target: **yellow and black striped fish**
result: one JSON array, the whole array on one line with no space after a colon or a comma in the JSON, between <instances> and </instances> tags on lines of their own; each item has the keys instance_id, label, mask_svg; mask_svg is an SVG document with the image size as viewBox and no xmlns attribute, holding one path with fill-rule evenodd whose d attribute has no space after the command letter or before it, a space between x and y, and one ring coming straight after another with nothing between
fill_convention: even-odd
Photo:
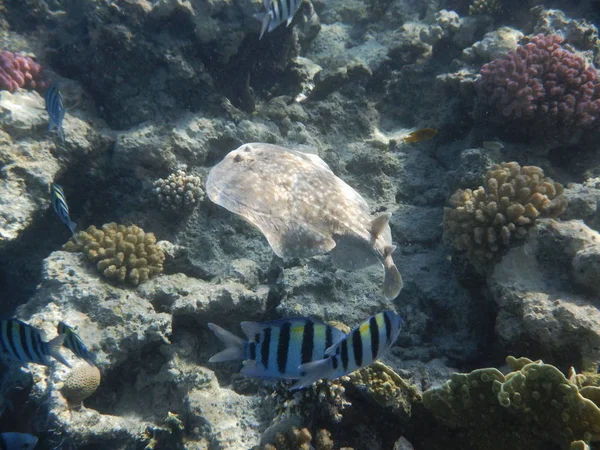
<instances>
[{"instance_id":1,"label":"yellow and black striped fish","mask_svg":"<svg viewBox=\"0 0 600 450\"><path fill-rule=\"evenodd\" d=\"M326 350L334 345L346 336L343 332L332 326L309 318L298 317L265 322L242 322L241 327L248 340L245 340L210 322L208 326L222 342L226 345L226 349L209 359L209 362L219 362L233 360L245 360L241 373L248 376L266 378L296 379L300 378L299 365L324 358Z\"/></svg>"},{"instance_id":2,"label":"yellow and black striped fish","mask_svg":"<svg viewBox=\"0 0 600 450\"><path fill-rule=\"evenodd\" d=\"M31 362L46 365L50 365L50 355L54 358L68 367L72 366L65 360L59 352L66 335L60 335L49 342L42 341L40 332L35 328L17 319L0 320L0 348L2 352L22 362Z\"/></svg>"},{"instance_id":3,"label":"yellow and black striped fish","mask_svg":"<svg viewBox=\"0 0 600 450\"><path fill-rule=\"evenodd\" d=\"M262 22L261 32L259 37L259 41L263 36L266 31L270 32L286 20L286 26L289 26L292 21L294 15L299 8L303 0L264 0L263 5L266 11L255 14L255 17Z\"/></svg>"},{"instance_id":4,"label":"yellow and black striped fish","mask_svg":"<svg viewBox=\"0 0 600 450\"><path fill-rule=\"evenodd\" d=\"M298 369L301 373L300 379L291 389L298 389L304 388L323 378L338 378L361 368L369 365L382 356L391 346L398 336L403 321L399 315L391 310L387 310L371 317L349 333L345 338L333 346L327 349L326 354L328 358L303 364Z\"/></svg>"},{"instance_id":5,"label":"yellow and black striped fish","mask_svg":"<svg viewBox=\"0 0 600 450\"><path fill-rule=\"evenodd\" d=\"M56 328L59 335L65 334L65 339L62 345L67 348L80 358L85 360L91 365L95 365L96 356L92 353L88 349L74 329L61 321Z\"/></svg>"},{"instance_id":6,"label":"yellow and black striped fish","mask_svg":"<svg viewBox=\"0 0 600 450\"><path fill-rule=\"evenodd\" d=\"M52 183L51 188L51 196L52 206L54 210L61 220L70 230L74 235L77 224L70 220L69 210L65 196L62 187L56 183Z\"/></svg>"}]
</instances>

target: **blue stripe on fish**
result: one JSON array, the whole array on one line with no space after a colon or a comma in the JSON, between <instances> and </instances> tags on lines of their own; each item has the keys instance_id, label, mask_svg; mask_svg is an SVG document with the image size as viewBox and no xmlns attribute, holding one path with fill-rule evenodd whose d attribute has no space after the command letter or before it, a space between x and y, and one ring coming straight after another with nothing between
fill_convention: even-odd
<instances>
[{"instance_id":1,"label":"blue stripe on fish","mask_svg":"<svg viewBox=\"0 0 600 450\"><path fill-rule=\"evenodd\" d=\"M64 334L66 337L62 345L72 351L75 355L93 365L95 364L96 356L88 349L74 329L63 322L60 322L57 327L58 334Z\"/></svg>"},{"instance_id":2,"label":"blue stripe on fish","mask_svg":"<svg viewBox=\"0 0 600 450\"><path fill-rule=\"evenodd\" d=\"M63 104L62 96L60 92L59 83L54 83L46 90L45 97L45 106L50 118L48 131L52 131L56 128L57 134L62 142L65 139L63 126L63 122L66 111Z\"/></svg>"},{"instance_id":3,"label":"blue stripe on fish","mask_svg":"<svg viewBox=\"0 0 600 450\"><path fill-rule=\"evenodd\" d=\"M69 364L58 351L66 336L61 335L49 342L42 341L40 332L35 328L17 319L6 319L0 321L0 349L14 359L24 362L31 362L46 365L50 365L50 355L70 368Z\"/></svg>"},{"instance_id":4,"label":"blue stripe on fish","mask_svg":"<svg viewBox=\"0 0 600 450\"><path fill-rule=\"evenodd\" d=\"M226 349L211 358L208 362L218 362L232 360L245 360L241 373L250 376L269 378L296 379L301 376L298 368L301 364L324 358L326 349L344 339L345 335L342 331L324 323L307 318L295 318L283 319L267 322L242 322L242 328L248 340L242 339L210 322L208 325L218 338L226 344Z\"/></svg>"},{"instance_id":5,"label":"blue stripe on fish","mask_svg":"<svg viewBox=\"0 0 600 450\"><path fill-rule=\"evenodd\" d=\"M59 217L62 222L68 227L72 234L74 234L77 224L70 219L70 215L68 206L64 192L61 186L55 183L51 183L51 198L52 206L54 210Z\"/></svg>"},{"instance_id":6,"label":"blue stripe on fish","mask_svg":"<svg viewBox=\"0 0 600 450\"><path fill-rule=\"evenodd\" d=\"M296 389L307 387L321 378L337 378L369 365L382 356L392 345L398 336L403 322L399 315L392 311L384 311L370 318L354 329L342 340L327 349L326 358L299 365L301 374L300 380L291 388Z\"/></svg>"}]
</instances>

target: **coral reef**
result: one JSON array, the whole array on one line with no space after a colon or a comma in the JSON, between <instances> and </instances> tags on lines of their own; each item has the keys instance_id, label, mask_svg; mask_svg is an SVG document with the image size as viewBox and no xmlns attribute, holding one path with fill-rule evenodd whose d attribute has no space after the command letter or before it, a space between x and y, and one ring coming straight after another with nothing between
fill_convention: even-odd
<instances>
[{"instance_id":1,"label":"coral reef","mask_svg":"<svg viewBox=\"0 0 600 450\"><path fill-rule=\"evenodd\" d=\"M530 120L540 127L547 129L559 125L563 127L587 127L596 126L600 113L600 83L596 70L580 56L561 45L564 39L559 36L539 34L531 39L529 43L520 46L514 51L510 51L505 57L486 64L481 68L481 78L477 84L477 90L482 101L490 105L507 118Z\"/></svg>"},{"instance_id":2,"label":"coral reef","mask_svg":"<svg viewBox=\"0 0 600 450\"><path fill-rule=\"evenodd\" d=\"M79 405L86 399L95 393L99 386L101 381L100 371L97 367L87 363L82 362L75 365L71 370L65 379L63 387L61 391L65 398L73 405Z\"/></svg>"},{"instance_id":3,"label":"coral reef","mask_svg":"<svg viewBox=\"0 0 600 450\"><path fill-rule=\"evenodd\" d=\"M105 224L99 229L91 225L87 230L76 233L62 248L67 251L74 252L82 251L90 262L94 263L99 271L108 279L120 283L128 283L135 286L161 273L163 269L163 264L165 257L163 250L156 243L156 239L153 233L145 233L144 230L134 225L127 226L114 223Z\"/></svg>"},{"instance_id":4,"label":"coral reef","mask_svg":"<svg viewBox=\"0 0 600 450\"><path fill-rule=\"evenodd\" d=\"M497 15L502 13L502 0L474 0L469 7L468 12L470 15L485 14L493 15Z\"/></svg>"},{"instance_id":5,"label":"coral reef","mask_svg":"<svg viewBox=\"0 0 600 450\"><path fill-rule=\"evenodd\" d=\"M390 407L395 414L400 414L404 417L410 417L412 401L416 395L416 389L410 385L389 367L381 362L377 361L368 367L362 369L354 372L348 376L350 385L360 392L368 399L380 406L386 408Z\"/></svg>"},{"instance_id":6,"label":"coral reef","mask_svg":"<svg viewBox=\"0 0 600 450\"><path fill-rule=\"evenodd\" d=\"M182 212L191 210L203 200L204 196L204 192L201 186L201 181L199 177L191 175L187 175L182 169L170 175L165 179L159 179L154 182L154 190L159 204L162 209Z\"/></svg>"},{"instance_id":7,"label":"coral reef","mask_svg":"<svg viewBox=\"0 0 600 450\"><path fill-rule=\"evenodd\" d=\"M429 389L423 393L423 404L434 416L452 428L484 428L502 426L497 424L514 423L513 417L517 417L520 424L517 428L524 437L529 435L545 441L568 447L571 442L581 440L587 442L600 440L600 408L593 402L583 396L577 386L570 381L555 367L540 361L534 362L525 358L508 357L507 361L512 371L505 376L496 369L480 369L467 374L454 374L450 380L440 387Z\"/></svg>"},{"instance_id":8,"label":"coral reef","mask_svg":"<svg viewBox=\"0 0 600 450\"><path fill-rule=\"evenodd\" d=\"M307 428L300 429L296 427L293 427L285 433L278 433L275 437L274 442L266 444L257 448L256 450L333 450L334 446L334 442L331 438L331 433L324 429L319 429L314 437ZM352 450L347 448L346 450Z\"/></svg>"},{"instance_id":9,"label":"coral reef","mask_svg":"<svg viewBox=\"0 0 600 450\"><path fill-rule=\"evenodd\" d=\"M47 85L42 73L41 66L30 57L17 53L13 53L9 51L0 51L0 90L6 90L13 92L20 88L34 89L40 91L44 89Z\"/></svg>"},{"instance_id":10,"label":"coral reef","mask_svg":"<svg viewBox=\"0 0 600 450\"><path fill-rule=\"evenodd\" d=\"M466 250L470 259L474 264L484 263L493 259L501 249L508 247L515 240L522 240L527 234L527 229L533 225L538 217L556 217L565 211L567 204L562 185L545 176L541 168L534 166L521 166L514 161L493 166L486 174L485 187L481 186L477 189L459 189L451 197L449 202L453 207L444 209L444 237L456 250Z\"/></svg>"}]
</instances>

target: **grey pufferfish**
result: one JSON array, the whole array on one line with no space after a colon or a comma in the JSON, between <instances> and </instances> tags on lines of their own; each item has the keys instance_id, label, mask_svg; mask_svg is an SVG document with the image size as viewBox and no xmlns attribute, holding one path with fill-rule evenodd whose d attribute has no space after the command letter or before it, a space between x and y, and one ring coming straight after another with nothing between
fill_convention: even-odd
<instances>
[{"instance_id":1,"label":"grey pufferfish","mask_svg":"<svg viewBox=\"0 0 600 450\"><path fill-rule=\"evenodd\" d=\"M394 299L403 287L402 278L392 258L392 254L396 248L392 243L389 221L391 213L383 213L372 219L369 206L359 193L334 174L326 163L317 155L264 143L247 143L227 154L223 160L212 168L206 180L206 192L211 201L244 218L262 232L275 253L282 258L309 257L329 252L335 266L345 270L363 268L380 262L385 268L383 291L386 299Z\"/></svg>"}]
</instances>

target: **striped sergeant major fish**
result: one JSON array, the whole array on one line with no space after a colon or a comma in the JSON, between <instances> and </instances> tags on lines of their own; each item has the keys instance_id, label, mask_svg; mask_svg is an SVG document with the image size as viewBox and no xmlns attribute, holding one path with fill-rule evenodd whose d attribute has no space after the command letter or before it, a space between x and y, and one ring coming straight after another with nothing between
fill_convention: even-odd
<instances>
[{"instance_id":1,"label":"striped sergeant major fish","mask_svg":"<svg viewBox=\"0 0 600 450\"><path fill-rule=\"evenodd\" d=\"M40 331L33 327L17 319L0 320L0 350L13 358L23 362L31 362L46 365L50 365L51 361L50 356L70 368L71 366L58 351L65 340L66 335L60 335L48 342L42 340Z\"/></svg>"},{"instance_id":2,"label":"striped sergeant major fish","mask_svg":"<svg viewBox=\"0 0 600 450\"><path fill-rule=\"evenodd\" d=\"M300 378L299 365L324 358L326 349L334 345L345 337L344 333L333 326L308 318L293 318L282 319L266 322L241 322L241 327L248 340L245 340L212 323L207 325L226 346L224 350L210 358L208 362L219 362L233 360L244 360L244 365L240 372L247 376L265 378L294 379Z\"/></svg>"},{"instance_id":3,"label":"striped sergeant major fish","mask_svg":"<svg viewBox=\"0 0 600 450\"><path fill-rule=\"evenodd\" d=\"M61 321L56 328L59 335L65 335L63 346L70 350L78 357L86 361L91 365L95 365L96 355L90 352L79 336L73 328Z\"/></svg>"},{"instance_id":4,"label":"striped sergeant major fish","mask_svg":"<svg viewBox=\"0 0 600 450\"><path fill-rule=\"evenodd\" d=\"M266 31L270 32L276 28L286 20L286 26L289 26L292 21L294 15L299 8L303 0L264 0L263 5L266 11L255 14L255 17L262 22L262 25L259 40L261 39Z\"/></svg>"},{"instance_id":5,"label":"striped sergeant major fish","mask_svg":"<svg viewBox=\"0 0 600 450\"><path fill-rule=\"evenodd\" d=\"M55 183L52 183L51 188L51 196L52 206L54 210L59 217L62 222L69 228L72 234L74 234L77 224L70 219L69 210L66 199L65 195L61 186Z\"/></svg>"},{"instance_id":6,"label":"striped sergeant major fish","mask_svg":"<svg viewBox=\"0 0 600 450\"><path fill-rule=\"evenodd\" d=\"M0 433L0 450L32 450L36 445L38 441L38 438L28 433L8 432Z\"/></svg>"},{"instance_id":7,"label":"striped sergeant major fish","mask_svg":"<svg viewBox=\"0 0 600 450\"><path fill-rule=\"evenodd\" d=\"M400 316L391 310L387 310L371 317L349 333L344 339L326 350L326 358L302 364L298 369L301 373L301 378L291 389L299 389L307 387L320 379L326 378L330 379L337 378L369 365L382 356L391 346L398 336L403 322Z\"/></svg>"},{"instance_id":8,"label":"striped sergeant major fish","mask_svg":"<svg viewBox=\"0 0 600 450\"><path fill-rule=\"evenodd\" d=\"M59 136L60 140L64 142L65 138L64 133L63 122L66 111L63 104L62 96L60 91L59 84L56 82L49 86L45 93L45 108L50 118L48 130L50 132L56 129L57 135Z\"/></svg>"}]
</instances>

